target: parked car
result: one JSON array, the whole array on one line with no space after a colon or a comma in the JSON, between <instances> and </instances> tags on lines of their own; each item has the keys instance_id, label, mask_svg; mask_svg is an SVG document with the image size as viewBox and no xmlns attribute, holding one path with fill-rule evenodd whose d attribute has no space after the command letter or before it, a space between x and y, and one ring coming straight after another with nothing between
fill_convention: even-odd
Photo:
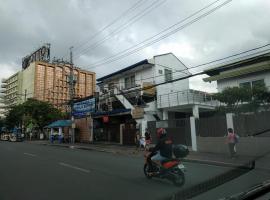
<instances>
[{"instance_id":1,"label":"parked car","mask_svg":"<svg viewBox=\"0 0 270 200\"><path fill-rule=\"evenodd\" d=\"M22 135L19 133L16 134L12 133L11 135L10 133L9 140L9 141L13 142L22 141L23 139Z\"/></svg>"},{"instance_id":2,"label":"parked car","mask_svg":"<svg viewBox=\"0 0 270 200\"><path fill-rule=\"evenodd\" d=\"M10 136L9 133L2 133L1 136L1 140L6 141L8 141Z\"/></svg>"}]
</instances>

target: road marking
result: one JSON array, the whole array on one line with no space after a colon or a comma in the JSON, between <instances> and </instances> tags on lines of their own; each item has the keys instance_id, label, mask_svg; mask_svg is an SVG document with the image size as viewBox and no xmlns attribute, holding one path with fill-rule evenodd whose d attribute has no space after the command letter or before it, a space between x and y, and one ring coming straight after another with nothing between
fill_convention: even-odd
<instances>
[{"instance_id":1,"label":"road marking","mask_svg":"<svg viewBox=\"0 0 270 200\"><path fill-rule=\"evenodd\" d=\"M61 162L59 162L59 165L73 169L78 170L83 172L88 173L91 171L86 169L85 169L75 166L65 163Z\"/></svg>"},{"instance_id":2,"label":"road marking","mask_svg":"<svg viewBox=\"0 0 270 200\"><path fill-rule=\"evenodd\" d=\"M29 153L23 153L24 155L33 156L31 157L36 157L37 155Z\"/></svg>"}]
</instances>

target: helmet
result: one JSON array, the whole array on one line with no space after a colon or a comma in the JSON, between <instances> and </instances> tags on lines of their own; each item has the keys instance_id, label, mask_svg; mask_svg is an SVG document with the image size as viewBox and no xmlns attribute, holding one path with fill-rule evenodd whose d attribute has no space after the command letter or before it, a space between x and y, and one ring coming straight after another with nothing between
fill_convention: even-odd
<instances>
[{"instance_id":1,"label":"helmet","mask_svg":"<svg viewBox=\"0 0 270 200\"><path fill-rule=\"evenodd\" d=\"M157 131L157 137L160 138L161 136L166 134L166 130L163 128L159 128Z\"/></svg>"}]
</instances>

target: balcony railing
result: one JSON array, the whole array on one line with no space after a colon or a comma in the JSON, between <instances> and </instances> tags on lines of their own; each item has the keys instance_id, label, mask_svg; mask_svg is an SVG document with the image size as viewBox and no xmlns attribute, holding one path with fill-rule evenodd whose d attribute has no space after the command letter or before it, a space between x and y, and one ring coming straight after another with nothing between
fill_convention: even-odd
<instances>
[{"instance_id":1,"label":"balcony railing","mask_svg":"<svg viewBox=\"0 0 270 200\"><path fill-rule=\"evenodd\" d=\"M198 104L212 106L218 106L219 104L219 102L213 99L211 95L207 93L200 91L194 90L188 89L190 90L181 91L160 95L158 96L157 100L157 104L158 108L165 108L178 106L185 105L194 104Z\"/></svg>"}]
</instances>

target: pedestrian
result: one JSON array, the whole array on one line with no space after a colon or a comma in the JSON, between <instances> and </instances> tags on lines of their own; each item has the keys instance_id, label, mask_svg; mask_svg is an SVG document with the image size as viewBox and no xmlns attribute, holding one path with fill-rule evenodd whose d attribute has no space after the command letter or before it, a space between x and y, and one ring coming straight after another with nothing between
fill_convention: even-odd
<instances>
[{"instance_id":1,"label":"pedestrian","mask_svg":"<svg viewBox=\"0 0 270 200\"><path fill-rule=\"evenodd\" d=\"M148 150L151 143L151 136L149 131L147 127L146 129L145 136L145 150Z\"/></svg>"},{"instance_id":2,"label":"pedestrian","mask_svg":"<svg viewBox=\"0 0 270 200\"><path fill-rule=\"evenodd\" d=\"M134 137L136 148L137 151L140 147L140 137L141 139L139 131L137 130L135 134L135 139Z\"/></svg>"},{"instance_id":3,"label":"pedestrian","mask_svg":"<svg viewBox=\"0 0 270 200\"><path fill-rule=\"evenodd\" d=\"M236 143L238 143L239 137L239 136L235 134L234 130L232 128L228 128L227 133L226 142L228 145L229 150L230 154L230 157L233 158L236 156Z\"/></svg>"}]
</instances>

